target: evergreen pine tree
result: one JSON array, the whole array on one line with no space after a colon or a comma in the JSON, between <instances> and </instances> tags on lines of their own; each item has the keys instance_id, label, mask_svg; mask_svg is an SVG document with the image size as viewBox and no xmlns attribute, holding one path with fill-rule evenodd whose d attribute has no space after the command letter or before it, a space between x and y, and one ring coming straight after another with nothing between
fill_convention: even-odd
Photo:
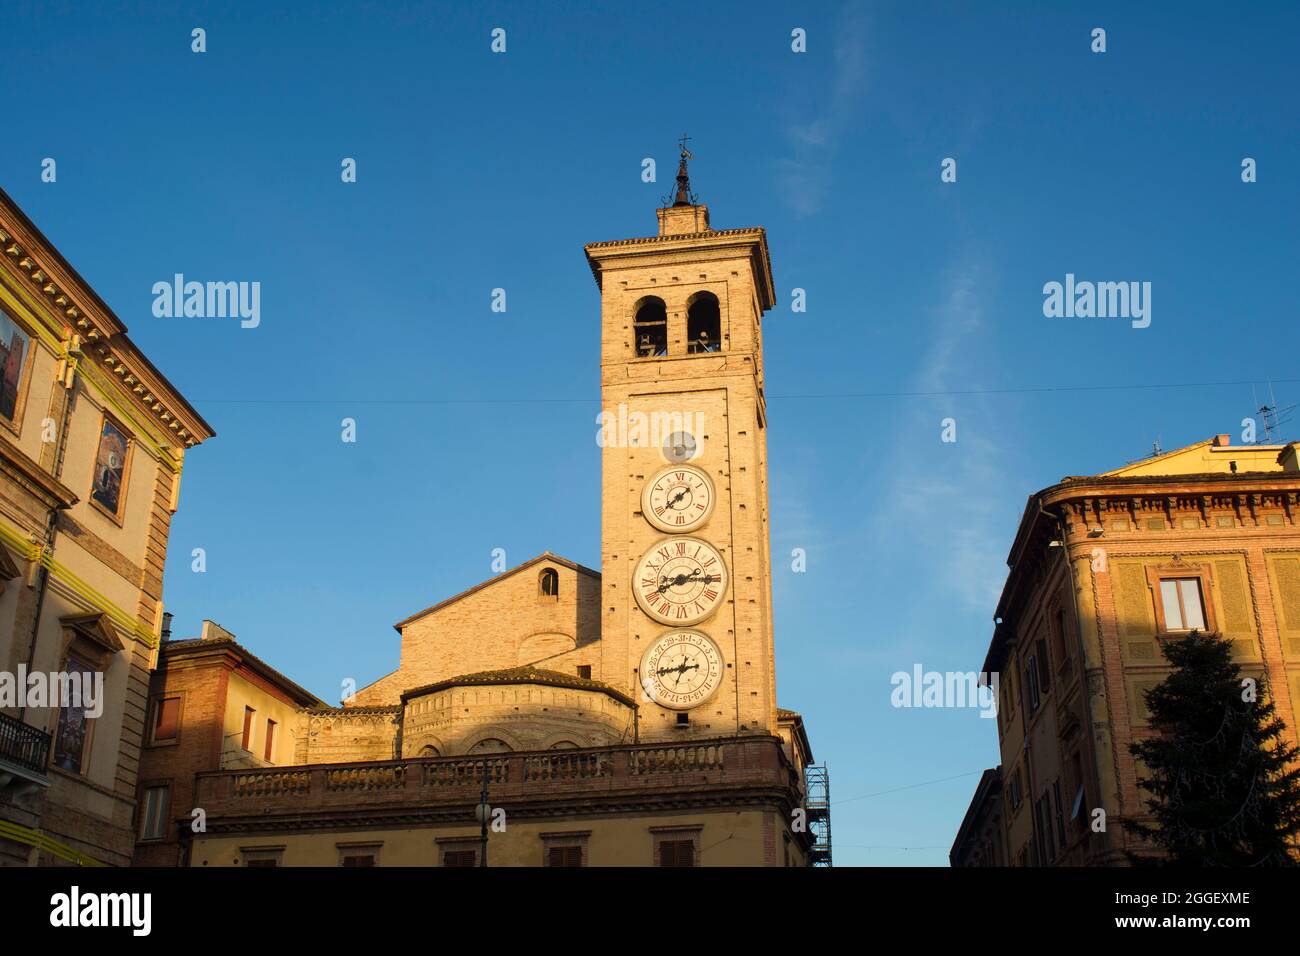
<instances>
[{"instance_id":1,"label":"evergreen pine tree","mask_svg":"<svg viewBox=\"0 0 1300 956\"><path fill-rule=\"evenodd\" d=\"M1295 848L1300 829L1300 752L1283 738L1284 727L1263 683L1244 678L1231 658L1230 643L1218 635L1192 632L1182 639L1167 642L1162 652L1174 669L1163 683L1145 693L1152 726L1160 735L1130 745L1131 752L1147 766L1149 777L1139 783L1155 825L1131 824L1133 830L1165 852L1159 863L1183 866L1216 866L1297 865L1300 861ZM1153 862L1152 857L1129 854L1133 862Z\"/></svg>"}]
</instances>

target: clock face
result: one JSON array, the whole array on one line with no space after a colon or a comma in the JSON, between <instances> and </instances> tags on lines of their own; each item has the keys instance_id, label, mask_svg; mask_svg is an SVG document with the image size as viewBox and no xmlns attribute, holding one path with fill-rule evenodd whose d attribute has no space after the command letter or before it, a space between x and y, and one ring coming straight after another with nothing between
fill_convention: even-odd
<instances>
[{"instance_id":1,"label":"clock face","mask_svg":"<svg viewBox=\"0 0 1300 956\"><path fill-rule=\"evenodd\" d=\"M634 595L642 610L653 619L665 624L687 625L703 620L715 612L724 600L727 584L727 572L721 556L713 546L697 538L680 537L659 541L643 555L635 568L633 582Z\"/></svg>"},{"instance_id":2,"label":"clock face","mask_svg":"<svg viewBox=\"0 0 1300 956\"><path fill-rule=\"evenodd\" d=\"M642 656L639 673L642 686L648 698L664 707L676 710L686 710L703 703L716 692L722 681L724 667L719 649L707 635L693 630L675 630L663 634L652 643Z\"/></svg>"},{"instance_id":3,"label":"clock face","mask_svg":"<svg viewBox=\"0 0 1300 956\"><path fill-rule=\"evenodd\" d=\"M703 525L711 513L714 503L713 485L708 477L701 469L687 465L679 465L660 472L644 488L642 496L642 512L649 522L660 530L672 533L691 531Z\"/></svg>"},{"instance_id":4,"label":"clock face","mask_svg":"<svg viewBox=\"0 0 1300 956\"><path fill-rule=\"evenodd\" d=\"M698 456L699 452L699 443L693 434L687 431L677 431L669 435L663 443L662 450L665 460L677 464L688 461Z\"/></svg>"}]
</instances>

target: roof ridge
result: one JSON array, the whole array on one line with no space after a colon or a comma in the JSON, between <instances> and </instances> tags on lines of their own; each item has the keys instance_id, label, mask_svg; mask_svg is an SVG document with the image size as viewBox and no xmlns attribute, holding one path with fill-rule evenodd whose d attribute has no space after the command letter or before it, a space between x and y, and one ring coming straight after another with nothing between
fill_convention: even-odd
<instances>
[{"instance_id":1,"label":"roof ridge","mask_svg":"<svg viewBox=\"0 0 1300 956\"><path fill-rule=\"evenodd\" d=\"M443 608L493 584L497 583L541 561L548 560L580 573L599 578L601 573L550 551L546 550L532 558L514 567L501 572L405 618L393 625L394 629L400 632L402 628L418 619Z\"/></svg>"}]
</instances>

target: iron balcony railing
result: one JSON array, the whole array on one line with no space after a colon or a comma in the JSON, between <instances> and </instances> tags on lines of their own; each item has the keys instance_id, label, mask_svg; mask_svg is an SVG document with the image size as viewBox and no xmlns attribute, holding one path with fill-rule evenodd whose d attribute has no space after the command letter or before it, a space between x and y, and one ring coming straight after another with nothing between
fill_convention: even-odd
<instances>
[{"instance_id":1,"label":"iron balcony railing","mask_svg":"<svg viewBox=\"0 0 1300 956\"><path fill-rule=\"evenodd\" d=\"M51 735L10 716L0 714L0 764L7 762L44 776L48 763L51 741Z\"/></svg>"}]
</instances>

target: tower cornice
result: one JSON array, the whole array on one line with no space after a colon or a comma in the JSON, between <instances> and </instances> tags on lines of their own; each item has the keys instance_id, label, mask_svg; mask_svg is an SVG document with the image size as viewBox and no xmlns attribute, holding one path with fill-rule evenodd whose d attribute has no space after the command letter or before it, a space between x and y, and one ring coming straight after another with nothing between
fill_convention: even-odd
<instances>
[{"instance_id":1,"label":"tower cornice","mask_svg":"<svg viewBox=\"0 0 1300 956\"><path fill-rule=\"evenodd\" d=\"M651 263L655 259L686 252L698 257L703 251L748 252L754 273L762 311L768 311L775 303L775 293L765 229L760 226L692 233L660 235L589 243L583 247L598 288L603 289L603 273L612 268L629 268Z\"/></svg>"},{"instance_id":2,"label":"tower cornice","mask_svg":"<svg viewBox=\"0 0 1300 956\"><path fill-rule=\"evenodd\" d=\"M82 339L84 356L94 359L105 371L104 379L117 379L118 389L162 435L173 435L177 446L189 448L214 435L214 431L170 382L156 369L128 337L126 326L62 256L8 195L0 189L0 258L10 265L12 274L25 279L31 299L42 304L48 333L57 340L65 330L76 333ZM51 326L51 319L63 328Z\"/></svg>"}]
</instances>

